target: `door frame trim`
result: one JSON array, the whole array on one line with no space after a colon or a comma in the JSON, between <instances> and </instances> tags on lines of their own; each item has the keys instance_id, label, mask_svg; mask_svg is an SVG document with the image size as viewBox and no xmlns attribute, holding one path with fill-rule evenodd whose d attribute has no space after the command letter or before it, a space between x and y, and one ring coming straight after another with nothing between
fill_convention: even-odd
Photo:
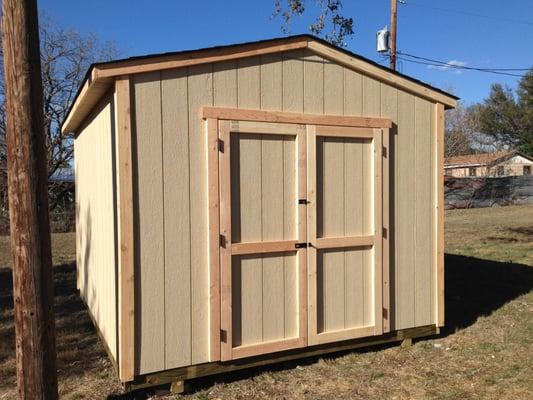
<instances>
[{"instance_id":1,"label":"door frame trim","mask_svg":"<svg viewBox=\"0 0 533 400\"><path fill-rule=\"evenodd\" d=\"M222 175L230 172L220 170L219 165L220 150L219 133L221 126L231 127L232 122L236 131L247 130L254 125L259 133L282 134L294 130L301 133L297 137L298 156L301 161L298 168L299 189L298 198L305 198L307 194L307 168L311 167L307 161L308 146L306 129L312 128L321 131L324 136L336 134L342 136L347 127L359 137L365 137L382 127L384 152L382 159L383 176L383 184L388 185L389 164L388 157L389 129L392 125L392 119L386 118L322 115L242 109L222 107L201 107L200 116L206 121L208 181L209 227L208 226L210 329L209 335L210 351L210 361L221 361L221 350L222 303L221 293L223 289L221 270L222 247L220 245L221 222L223 217L219 195L221 189L220 180ZM307 250L303 248L298 250L299 262L305 262L305 274L300 271L299 282L300 294L299 336L297 348L313 344L308 340L308 320L313 314L308 308L308 261ZM381 290L383 301L383 310L376 310L376 317L383 320L383 332L389 332L390 309L389 288L389 231L388 210L383 210L383 254L383 284ZM307 237L307 205L298 206L299 225L298 230L298 237ZM256 346L270 352L285 350L285 341L280 342L267 342ZM253 346L244 346L237 353L244 358L258 353L251 351ZM388 205L388 186L383 186L384 203L382 207ZM274 131L261 131L260 127L265 122L269 123L269 129L275 127Z\"/></svg>"},{"instance_id":2,"label":"door frame trim","mask_svg":"<svg viewBox=\"0 0 533 400\"><path fill-rule=\"evenodd\" d=\"M347 127L372 128L392 128L392 122L391 118L331 115L315 114L299 113L275 111L268 111L253 109L249 109L205 106L200 109L200 117L204 119L212 118L222 120L230 120L297 124L314 125L323 125Z\"/></svg>"}]
</instances>

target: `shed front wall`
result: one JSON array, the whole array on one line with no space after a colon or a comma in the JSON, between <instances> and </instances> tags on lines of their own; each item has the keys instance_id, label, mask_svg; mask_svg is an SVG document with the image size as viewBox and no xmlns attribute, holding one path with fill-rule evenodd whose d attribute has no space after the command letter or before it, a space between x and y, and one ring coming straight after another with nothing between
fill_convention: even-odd
<instances>
[{"instance_id":1,"label":"shed front wall","mask_svg":"<svg viewBox=\"0 0 533 400\"><path fill-rule=\"evenodd\" d=\"M392 330L435 324L435 270L436 266L435 205L435 118L434 103L402 91L332 62L305 50L136 75L132 76L133 133L134 139L133 150L136 234L135 373L141 374L209 361L209 322L207 160L205 123L199 117L200 106L219 106L320 114L387 117L393 120L390 144L390 245Z\"/></svg>"},{"instance_id":2,"label":"shed front wall","mask_svg":"<svg viewBox=\"0 0 533 400\"><path fill-rule=\"evenodd\" d=\"M115 117L113 93L109 93L89 117L76 138L74 144L75 175L76 187L76 214L77 284L79 290L91 313L112 356L117 360L117 293L116 289L117 265L116 208L115 153Z\"/></svg>"}]
</instances>

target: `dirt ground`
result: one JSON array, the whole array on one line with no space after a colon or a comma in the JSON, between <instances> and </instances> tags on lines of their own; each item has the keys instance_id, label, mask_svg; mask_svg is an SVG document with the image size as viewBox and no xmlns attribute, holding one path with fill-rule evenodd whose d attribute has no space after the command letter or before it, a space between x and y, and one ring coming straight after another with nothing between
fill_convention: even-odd
<instances>
[{"instance_id":1,"label":"dirt ground","mask_svg":"<svg viewBox=\"0 0 533 400\"><path fill-rule=\"evenodd\" d=\"M446 215L446 325L439 337L417 340L412 347L385 346L306 360L192 381L183 399L456 399L533 399L533 206L515 206L498 208L448 211ZM76 291L73 234L56 234L53 239L54 254L59 379L61 397L65 399L170 399L175 397L145 392L122 396L119 382ZM8 238L0 236L0 400L15 398L15 372L12 286Z\"/></svg>"}]
</instances>

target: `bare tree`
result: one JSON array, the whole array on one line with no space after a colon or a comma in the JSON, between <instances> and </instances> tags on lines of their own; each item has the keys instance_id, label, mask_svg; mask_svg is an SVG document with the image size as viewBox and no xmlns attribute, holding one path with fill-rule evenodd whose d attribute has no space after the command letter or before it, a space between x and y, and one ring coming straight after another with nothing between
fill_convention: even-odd
<instances>
[{"instance_id":1,"label":"bare tree","mask_svg":"<svg viewBox=\"0 0 533 400\"><path fill-rule=\"evenodd\" d=\"M341 11L343 3L343 0L317 0L312 2L311 7L316 7L318 10L313 23L309 25L309 30L313 35L324 36L324 39L338 46L346 46L346 38L351 37L354 33L354 23L353 18L344 16ZM305 0L274 0L274 10L273 17L281 17L283 21L282 29L286 34L289 30L292 19L296 16L301 16L308 11L307 6L309 2Z\"/></svg>"},{"instance_id":2,"label":"bare tree","mask_svg":"<svg viewBox=\"0 0 533 400\"><path fill-rule=\"evenodd\" d=\"M475 137L475 122L469 108L465 107L463 103L459 102L456 108L446 111L445 122L445 136L444 140L445 152L445 157L450 157L460 155L470 154L474 152L472 145Z\"/></svg>"},{"instance_id":3,"label":"bare tree","mask_svg":"<svg viewBox=\"0 0 533 400\"><path fill-rule=\"evenodd\" d=\"M102 42L93 34L84 35L74 30L60 28L49 18L45 15L40 15L41 64L42 69L44 118L49 177L56 176L70 169L73 156L73 137L61 135L60 125L65 117L88 68L91 63L113 59L118 53L117 48L113 42ZM3 70L0 74L0 210L0 218L7 213L7 191L5 133L5 110L4 79ZM71 195L72 191L59 182L51 181L49 187L49 195L50 209L53 210L64 201L65 196ZM0 61L3 61L3 56L0 52Z\"/></svg>"}]
</instances>

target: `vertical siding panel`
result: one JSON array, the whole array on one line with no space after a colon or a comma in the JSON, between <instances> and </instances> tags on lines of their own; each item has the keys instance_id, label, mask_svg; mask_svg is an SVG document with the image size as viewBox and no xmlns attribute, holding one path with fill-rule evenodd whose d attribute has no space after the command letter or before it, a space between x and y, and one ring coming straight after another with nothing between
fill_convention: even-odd
<instances>
[{"instance_id":1,"label":"vertical siding panel","mask_svg":"<svg viewBox=\"0 0 533 400\"><path fill-rule=\"evenodd\" d=\"M104 307L103 313L105 317L105 325L102 333L106 339L112 354L117 358L117 325L116 327L117 316L116 312L117 308L118 294L115 289L118 270L118 261L116 257L116 237L115 233L117 228L115 215L116 205L116 198L114 154L115 147L114 128L114 115L112 112L112 102L114 102L114 96L110 95L105 101L105 108L101 114L103 124L102 129L99 133L106 139L102 141L103 150L100 155L105 162L101 163L103 179L100 181L103 185L102 201L105 232L103 259L101 266L104 292L102 293L101 300Z\"/></svg>"},{"instance_id":2,"label":"vertical siding panel","mask_svg":"<svg viewBox=\"0 0 533 400\"><path fill-rule=\"evenodd\" d=\"M310 52L304 52L304 112L309 113L315 113L320 114L324 113L324 60L320 57Z\"/></svg>"},{"instance_id":3,"label":"vertical siding panel","mask_svg":"<svg viewBox=\"0 0 533 400\"><path fill-rule=\"evenodd\" d=\"M187 70L181 69L162 71L161 83L163 147L164 194L165 282L165 339L166 369L174 368L191 364L191 270L189 209L190 211L189 173L188 111L187 106Z\"/></svg>"},{"instance_id":4,"label":"vertical siding panel","mask_svg":"<svg viewBox=\"0 0 533 400\"><path fill-rule=\"evenodd\" d=\"M363 150L364 146L369 146L363 141L348 141L345 145L345 153L344 174L346 178L345 199L345 234L348 236L359 236L365 234L363 227ZM364 325L364 309L363 262L363 251L360 249L349 249L345 251L345 278L346 292L345 327L347 328Z\"/></svg>"},{"instance_id":5,"label":"vertical siding panel","mask_svg":"<svg viewBox=\"0 0 533 400\"><path fill-rule=\"evenodd\" d=\"M164 278L164 225L162 184L163 180L162 161L161 104L160 72L134 75L135 92L136 138L136 169L138 194L136 210L140 243L137 241L136 289L135 308L136 312L135 325L136 360L137 364L136 372L144 373L165 369L165 360L164 295L165 291Z\"/></svg>"},{"instance_id":6,"label":"vertical siding panel","mask_svg":"<svg viewBox=\"0 0 533 400\"><path fill-rule=\"evenodd\" d=\"M207 192L207 142L205 130L205 125L199 116L199 110L201 106L213 104L212 64L190 67L188 71L189 140L189 154L191 155L189 164L190 176L190 207L191 247L191 310L192 364L209 361L209 303L208 248Z\"/></svg>"},{"instance_id":7,"label":"vertical siding panel","mask_svg":"<svg viewBox=\"0 0 533 400\"><path fill-rule=\"evenodd\" d=\"M338 171L344 171L344 140L335 138L324 138L318 140L322 145L322 187L317 189L317 211L322 214L322 237L344 236L344 174ZM331 251L322 251L322 271L325 320L325 330L330 331L344 328L344 306L345 302L344 279L344 251L333 250Z\"/></svg>"},{"instance_id":8,"label":"vertical siding panel","mask_svg":"<svg viewBox=\"0 0 533 400\"><path fill-rule=\"evenodd\" d=\"M437 211L437 198L438 194L437 190L438 180L444 172L438 167L439 154L437 152L437 143L436 120L437 116L435 104L431 103L430 129L431 167L432 172L430 177L431 183L431 231L434 235L431 240L431 246L430 250L431 258L431 282L430 293L431 303L432 323L439 323L438 318L438 289L437 285L438 253L437 220L438 216Z\"/></svg>"},{"instance_id":9,"label":"vertical siding panel","mask_svg":"<svg viewBox=\"0 0 533 400\"><path fill-rule=\"evenodd\" d=\"M324 113L330 115L344 115L344 78L343 69L341 66L330 61L324 61Z\"/></svg>"},{"instance_id":10,"label":"vertical siding panel","mask_svg":"<svg viewBox=\"0 0 533 400\"><path fill-rule=\"evenodd\" d=\"M89 117L75 141L75 160L77 225L76 230L78 271L77 284L83 297L95 319L106 343L115 360L117 356L116 329L116 306L117 298L115 289L117 264L115 249L116 229L114 212L116 204L114 194L115 177L114 172L113 155L114 126L110 125L114 118L112 111L113 95L108 95L103 98Z\"/></svg>"},{"instance_id":11,"label":"vertical siding panel","mask_svg":"<svg viewBox=\"0 0 533 400\"><path fill-rule=\"evenodd\" d=\"M261 141L254 137L244 139L244 135L239 135L240 171L241 237L241 241L260 241L262 237L261 216L262 212L261 193L262 180L261 167L261 158L262 150ZM241 298L242 344L256 343L262 341L263 328L262 323L263 301L262 294L263 278L263 262L261 257L241 257ZM259 109L261 105L261 72L260 61L258 57L238 60L238 107Z\"/></svg>"},{"instance_id":12,"label":"vertical siding panel","mask_svg":"<svg viewBox=\"0 0 533 400\"><path fill-rule=\"evenodd\" d=\"M282 61L281 54L274 54L270 55L265 55L261 57L261 109L265 110L278 111L282 111L282 92L283 88L282 79Z\"/></svg>"},{"instance_id":13,"label":"vertical siding panel","mask_svg":"<svg viewBox=\"0 0 533 400\"><path fill-rule=\"evenodd\" d=\"M367 143L363 148L362 153L362 159L363 183L362 187L363 217L363 231L367 234L373 234L373 199L374 195L373 186L373 153L371 144ZM374 270L374 249L362 249L363 273L363 285L364 291L363 298L363 314L364 325L369 325L373 324L374 308L374 286L373 282Z\"/></svg>"},{"instance_id":14,"label":"vertical siding panel","mask_svg":"<svg viewBox=\"0 0 533 400\"><path fill-rule=\"evenodd\" d=\"M260 61L259 57L252 57L238 60L238 107L243 108L259 109L261 105L261 80L260 76L261 72Z\"/></svg>"},{"instance_id":15,"label":"vertical siding panel","mask_svg":"<svg viewBox=\"0 0 533 400\"><path fill-rule=\"evenodd\" d=\"M416 143L415 164L414 172L416 181L416 195L415 226L416 243L415 252L415 322L417 326L430 324L432 320L431 274L432 263L431 250L431 240L432 236L431 223L432 212L431 197L432 188L431 183L431 141L430 137L431 131L431 103L419 98L415 98L415 139Z\"/></svg>"},{"instance_id":16,"label":"vertical siding panel","mask_svg":"<svg viewBox=\"0 0 533 400\"><path fill-rule=\"evenodd\" d=\"M397 212L395 217L396 235L396 271L395 275L396 285L396 329L402 329L414 326L414 262L415 240L414 232L416 207L415 200L416 183L414 177L415 166L414 157L416 151L414 138L415 130L415 99L413 95L398 91L398 131L395 143L396 152L397 202Z\"/></svg>"},{"instance_id":17,"label":"vertical siding panel","mask_svg":"<svg viewBox=\"0 0 533 400\"><path fill-rule=\"evenodd\" d=\"M302 58L303 53L300 51L293 51L291 52L283 53L283 59L282 63L283 73L283 111L298 112L303 112L304 94L304 88L303 84L304 76L304 65Z\"/></svg>"},{"instance_id":18,"label":"vertical siding panel","mask_svg":"<svg viewBox=\"0 0 533 400\"><path fill-rule=\"evenodd\" d=\"M303 112L304 108L304 64L302 60L303 51L295 51L282 54L282 110L292 112ZM297 257L292 255L285 257L284 273L285 299L285 337L295 337L298 333L298 290L298 264ZM285 166L285 171L291 171L291 165L296 165L296 156L295 143L292 141L286 141L284 148ZM296 199L296 176L291 174L285 174L285 198L287 204ZM293 208L286 214L285 234L294 239L297 235L296 220L296 215Z\"/></svg>"},{"instance_id":19,"label":"vertical siding panel","mask_svg":"<svg viewBox=\"0 0 533 400\"><path fill-rule=\"evenodd\" d=\"M362 103L363 99L362 90L363 92L362 83L362 75L348 68L344 68L344 115L358 116L362 115Z\"/></svg>"},{"instance_id":20,"label":"vertical siding panel","mask_svg":"<svg viewBox=\"0 0 533 400\"><path fill-rule=\"evenodd\" d=\"M380 84L377 80L370 78L366 76L363 76L363 105L362 107L363 115L367 117L380 117Z\"/></svg>"},{"instance_id":21,"label":"vertical siding panel","mask_svg":"<svg viewBox=\"0 0 533 400\"><path fill-rule=\"evenodd\" d=\"M262 141L261 169L262 175L262 194L261 198L262 206L262 241L282 240L284 229L283 217L284 211L284 203L283 186L279 183L284 181L283 158L283 138L265 136ZM284 256L263 256L263 341L281 339L284 335Z\"/></svg>"},{"instance_id":22,"label":"vertical siding panel","mask_svg":"<svg viewBox=\"0 0 533 400\"><path fill-rule=\"evenodd\" d=\"M256 135L244 135L240 134L232 139L232 158L239 156L238 167L232 170L232 182L240 182L232 200L232 214L236 213L240 207L241 241L246 242L262 241L261 210L261 144ZM260 255L240 257L240 271L236 271L237 263L233 270L235 277L233 288L240 286L240 299L235 291L235 301L240 302L240 315L236 312L234 316L235 329L240 323L241 335L241 343L234 344L252 344L262 341L262 260ZM236 278L240 276L240 281Z\"/></svg>"},{"instance_id":23,"label":"vertical siding panel","mask_svg":"<svg viewBox=\"0 0 533 400\"><path fill-rule=\"evenodd\" d=\"M232 60L230 61L215 63L213 66L213 80L214 102L214 106L225 107L237 107L237 61Z\"/></svg>"},{"instance_id":24,"label":"vertical siding panel","mask_svg":"<svg viewBox=\"0 0 533 400\"><path fill-rule=\"evenodd\" d=\"M345 236L345 197L344 192L346 183L345 168L345 140L341 139L323 140L324 150L323 206L324 220L324 234L330 236ZM345 263L345 251L328 251L323 254L324 291L326 295L326 322L325 327L328 331L345 328L346 289L350 291L351 287L346 288ZM324 61L324 113L330 115L343 115L344 109L344 74L341 66L330 61Z\"/></svg>"}]
</instances>

